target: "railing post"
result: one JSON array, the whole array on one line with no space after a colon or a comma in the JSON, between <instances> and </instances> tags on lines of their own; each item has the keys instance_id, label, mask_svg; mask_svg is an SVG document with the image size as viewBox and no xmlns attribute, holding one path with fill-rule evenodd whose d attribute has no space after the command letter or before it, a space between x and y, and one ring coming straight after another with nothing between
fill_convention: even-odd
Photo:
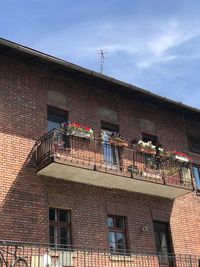
<instances>
[{"instance_id":1,"label":"railing post","mask_svg":"<svg viewBox=\"0 0 200 267\"><path fill-rule=\"evenodd\" d=\"M194 181L195 177L194 179L193 166L193 165L191 162L189 165L191 176L191 185L193 189L193 192L195 190ZM200 267L200 266L199 265L199 267Z\"/></svg>"},{"instance_id":2,"label":"railing post","mask_svg":"<svg viewBox=\"0 0 200 267\"><path fill-rule=\"evenodd\" d=\"M163 183L165 186L166 182L165 175L164 168L163 167L162 175Z\"/></svg>"},{"instance_id":3,"label":"railing post","mask_svg":"<svg viewBox=\"0 0 200 267\"><path fill-rule=\"evenodd\" d=\"M96 172L96 160L97 160L96 158L97 154L96 156L97 152L97 142L98 142L95 138L94 140L94 169Z\"/></svg>"}]
</instances>

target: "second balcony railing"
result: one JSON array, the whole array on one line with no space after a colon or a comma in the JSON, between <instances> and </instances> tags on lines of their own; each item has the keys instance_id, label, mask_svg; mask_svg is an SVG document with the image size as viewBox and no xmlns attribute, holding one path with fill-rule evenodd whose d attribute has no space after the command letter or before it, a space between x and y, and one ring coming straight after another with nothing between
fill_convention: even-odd
<instances>
[{"instance_id":1,"label":"second balcony railing","mask_svg":"<svg viewBox=\"0 0 200 267\"><path fill-rule=\"evenodd\" d=\"M180 187L188 188L192 188L192 179L191 164L188 162L181 162L166 156L152 154L149 152L140 151L136 148L128 147L119 147L103 141L99 139L86 139L74 136L68 136L63 134L58 130L53 130L37 141L36 154L36 160L37 168L40 169L45 163L47 161L53 157L64 162L70 162L75 164L79 167L89 168L98 171L139 179L142 179L159 183L168 184Z\"/></svg>"}]
</instances>

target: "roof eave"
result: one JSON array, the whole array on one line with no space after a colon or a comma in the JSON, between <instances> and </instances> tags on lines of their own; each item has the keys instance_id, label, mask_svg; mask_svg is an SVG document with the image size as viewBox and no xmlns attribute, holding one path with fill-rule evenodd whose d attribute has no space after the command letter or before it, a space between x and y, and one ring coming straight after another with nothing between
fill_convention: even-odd
<instances>
[{"instance_id":1,"label":"roof eave","mask_svg":"<svg viewBox=\"0 0 200 267\"><path fill-rule=\"evenodd\" d=\"M176 106L184 110L193 111L191 112L199 113L200 115L200 109L195 108L187 105L158 95L149 91L127 83L119 80L94 71L88 69L77 65L47 54L38 51L30 48L5 39L4 38L0 38L0 45L3 46L19 51L23 53L31 55L41 59L42 60L47 61L51 63L58 64L62 66L85 74L96 78L101 79L125 88L139 93L144 95L149 96L164 102L164 103L168 103Z\"/></svg>"}]
</instances>

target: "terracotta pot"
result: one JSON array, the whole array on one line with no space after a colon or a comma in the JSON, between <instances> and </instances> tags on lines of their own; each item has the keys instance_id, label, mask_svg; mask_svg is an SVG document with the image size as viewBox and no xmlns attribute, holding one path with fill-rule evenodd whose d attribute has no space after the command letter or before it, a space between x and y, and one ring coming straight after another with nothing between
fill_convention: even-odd
<instances>
[{"instance_id":1,"label":"terracotta pot","mask_svg":"<svg viewBox=\"0 0 200 267\"><path fill-rule=\"evenodd\" d=\"M120 147L128 147L128 143L122 140L110 139L110 144Z\"/></svg>"}]
</instances>

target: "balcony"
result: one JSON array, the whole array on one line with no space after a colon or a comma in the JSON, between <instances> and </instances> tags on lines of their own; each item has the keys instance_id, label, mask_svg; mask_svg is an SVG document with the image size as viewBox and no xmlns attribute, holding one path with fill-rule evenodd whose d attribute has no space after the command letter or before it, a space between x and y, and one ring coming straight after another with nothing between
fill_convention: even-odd
<instances>
[{"instance_id":1,"label":"balcony","mask_svg":"<svg viewBox=\"0 0 200 267\"><path fill-rule=\"evenodd\" d=\"M106 267L110 266L117 267L175 267L173 266L182 267L198 267L200 263L199 257L194 255L173 254L143 253L135 253L133 250L125 253L119 252L115 255L109 251L105 250L76 247L75 246L59 245L43 244L6 241L0 241L0 258L1 266L29 267Z\"/></svg>"},{"instance_id":2,"label":"balcony","mask_svg":"<svg viewBox=\"0 0 200 267\"><path fill-rule=\"evenodd\" d=\"M59 130L52 130L36 142L36 170L37 174L87 184L109 188L119 189L168 198L175 198L190 192L193 190L191 171L191 165L187 162L181 162L165 156L158 158L154 155L142 152L135 148L125 148L119 147L105 143L98 139L91 140L73 136L69 136L63 135Z\"/></svg>"}]
</instances>

